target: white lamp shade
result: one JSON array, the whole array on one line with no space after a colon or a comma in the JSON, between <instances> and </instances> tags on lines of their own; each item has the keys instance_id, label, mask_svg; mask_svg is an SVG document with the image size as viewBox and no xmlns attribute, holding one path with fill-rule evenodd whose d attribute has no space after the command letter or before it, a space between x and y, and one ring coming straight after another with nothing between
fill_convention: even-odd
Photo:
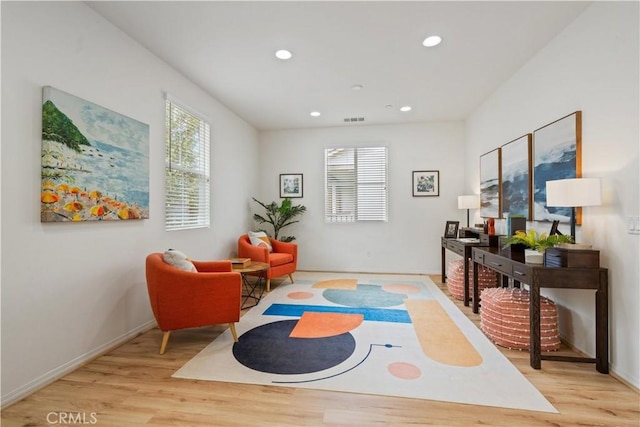
<instances>
[{"instance_id":1,"label":"white lamp shade","mask_svg":"<svg viewBox=\"0 0 640 427\"><path fill-rule=\"evenodd\" d=\"M474 209L480 207L480 199L479 195L463 195L458 197L458 209Z\"/></svg>"},{"instance_id":2,"label":"white lamp shade","mask_svg":"<svg viewBox=\"0 0 640 427\"><path fill-rule=\"evenodd\" d=\"M595 206L601 204L601 184L599 178L577 178L573 179L568 179L549 181L546 182L547 207L570 207Z\"/></svg>"}]
</instances>

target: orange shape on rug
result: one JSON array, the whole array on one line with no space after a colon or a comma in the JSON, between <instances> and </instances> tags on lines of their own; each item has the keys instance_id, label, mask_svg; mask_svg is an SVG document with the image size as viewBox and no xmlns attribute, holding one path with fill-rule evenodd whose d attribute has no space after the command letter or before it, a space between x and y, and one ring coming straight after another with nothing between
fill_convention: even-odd
<instances>
[{"instance_id":1,"label":"orange shape on rug","mask_svg":"<svg viewBox=\"0 0 640 427\"><path fill-rule=\"evenodd\" d=\"M357 279L334 279L330 280L326 280L317 282L311 288L330 289L340 289L353 290L357 289L357 285L358 283Z\"/></svg>"},{"instance_id":2,"label":"orange shape on rug","mask_svg":"<svg viewBox=\"0 0 640 427\"><path fill-rule=\"evenodd\" d=\"M358 327L363 321L364 316L360 314L329 313L311 312L304 312L289 336L292 338L321 338L335 336L348 332Z\"/></svg>"},{"instance_id":3,"label":"orange shape on rug","mask_svg":"<svg viewBox=\"0 0 640 427\"><path fill-rule=\"evenodd\" d=\"M287 297L291 299L300 299L298 300L304 299L308 299L312 298L314 294L310 292L304 292L300 291L298 292L294 292L287 294Z\"/></svg>"},{"instance_id":4,"label":"orange shape on rug","mask_svg":"<svg viewBox=\"0 0 640 427\"><path fill-rule=\"evenodd\" d=\"M419 341L425 355L434 361L451 366L468 367L479 366L482 362L482 357L444 309L439 302L434 300L406 299L404 302L413 324Z\"/></svg>"},{"instance_id":5,"label":"orange shape on rug","mask_svg":"<svg viewBox=\"0 0 640 427\"><path fill-rule=\"evenodd\" d=\"M405 379L409 380L419 378L422 374L421 370L415 365L410 363L402 362L395 362L390 364L387 368L390 374L396 377L401 379Z\"/></svg>"}]
</instances>

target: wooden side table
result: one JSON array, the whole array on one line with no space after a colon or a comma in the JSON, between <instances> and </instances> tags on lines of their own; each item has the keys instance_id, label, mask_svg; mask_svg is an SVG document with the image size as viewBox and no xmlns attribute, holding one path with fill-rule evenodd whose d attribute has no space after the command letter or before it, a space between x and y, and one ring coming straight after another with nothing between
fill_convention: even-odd
<instances>
[{"instance_id":1,"label":"wooden side table","mask_svg":"<svg viewBox=\"0 0 640 427\"><path fill-rule=\"evenodd\" d=\"M241 307L243 309L250 308L256 306L262 298L265 289L267 272L270 264L262 262L252 261L247 267L232 266L232 271L241 273L243 285L243 301ZM252 305L248 306L245 305L249 299L251 299L256 302ZM248 279L249 275L258 278L254 281Z\"/></svg>"}]
</instances>

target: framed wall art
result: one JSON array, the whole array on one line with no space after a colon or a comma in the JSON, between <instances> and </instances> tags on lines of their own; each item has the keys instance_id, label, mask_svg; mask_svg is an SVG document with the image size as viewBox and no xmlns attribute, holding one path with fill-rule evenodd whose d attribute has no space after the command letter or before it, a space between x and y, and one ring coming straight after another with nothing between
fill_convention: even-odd
<instances>
[{"instance_id":1,"label":"framed wall art","mask_svg":"<svg viewBox=\"0 0 640 427\"><path fill-rule=\"evenodd\" d=\"M303 174L280 174L280 198L303 198Z\"/></svg>"},{"instance_id":2,"label":"framed wall art","mask_svg":"<svg viewBox=\"0 0 640 427\"><path fill-rule=\"evenodd\" d=\"M413 176L412 180L413 184L413 197L435 196L439 196L439 171L413 171Z\"/></svg>"},{"instance_id":3,"label":"framed wall art","mask_svg":"<svg viewBox=\"0 0 640 427\"><path fill-rule=\"evenodd\" d=\"M581 177L581 111L577 111L534 131L533 136L533 216L535 221L551 221L558 220L564 224L570 221L571 207L546 207L546 181ZM576 224L581 224L581 207L576 210Z\"/></svg>"},{"instance_id":4,"label":"framed wall art","mask_svg":"<svg viewBox=\"0 0 640 427\"><path fill-rule=\"evenodd\" d=\"M128 220L149 218L149 129L148 125L52 87L43 87L41 162L41 222L76 222L106 220Z\"/></svg>"},{"instance_id":5,"label":"framed wall art","mask_svg":"<svg viewBox=\"0 0 640 427\"><path fill-rule=\"evenodd\" d=\"M531 189L532 185L531 174L532 134L528 134L509 142L501 147L501 162L500 185L501 209L502 217L513 216L523 216L528 219L532 219L531 212Z\"/></svg>"},{"instance_id":6,"label":"framed wall art","mask_svg":"<svg viewBox=\"0 0 640 427\"><path fill-rule=\"evenodd\" d=\"M480 156L480 197L481 201L480 212L480 216L486 218L501 218L500 197L501 149L497 148Z\"/></svg>"}]
</instances>

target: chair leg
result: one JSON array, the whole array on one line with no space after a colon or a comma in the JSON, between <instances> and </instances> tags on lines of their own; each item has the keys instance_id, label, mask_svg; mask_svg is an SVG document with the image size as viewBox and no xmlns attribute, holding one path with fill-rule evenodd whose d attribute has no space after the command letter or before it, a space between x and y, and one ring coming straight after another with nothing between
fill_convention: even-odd
<instances>
[{"instance_id":1,"label":"chair leg","mask_svg":"<svg viewBox=\"0 0 640 427\"><path fill-rule=\"evenodd\" d=\"M292 273L288 275L289 278L292 284L294 283L294 281Z\"/></svg>"},{"instance_id":2,"label":"chair leg","mask_svg":"<svg viewBox=\"0 0 640 427\"><path fill-rule=\"evenodd\" d=\"M165 331L163 335L163 337L160 350L160 355L163 355L165 352L167 344L169 339L170 333L170 331Z\"/></svg>"},{"instance_id":3,"label":"chair leg","mask_svg":"<svg viewBox=\"0 0 640 427\"><path fill-rule=\"evenodd\" d=\"M266 281L266 291L269 292L270 292L270 284L271 280L269 277Z\"/></svg>"},{"instance_id":4,"label":"chair leg","mask_svg":"<svg viewBox=\"0 0 640 427\"><path fill-rule=\"evenodd\" d=\"M238 342L238 338L235 326L235 323L231 322L229 325L234 341L234 342Z\"/></svg>"}]
</instances>

